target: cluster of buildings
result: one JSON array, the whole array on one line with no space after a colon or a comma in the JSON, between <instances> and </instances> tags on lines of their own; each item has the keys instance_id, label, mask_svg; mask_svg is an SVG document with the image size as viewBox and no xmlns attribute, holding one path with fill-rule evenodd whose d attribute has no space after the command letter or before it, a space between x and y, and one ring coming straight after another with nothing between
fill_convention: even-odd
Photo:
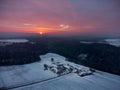
<instances>
[{"instance_id":1,"label":"cluster of buildings","mask_svg":"<svg viewBox=\"0 0 120 90\"><path fill-rule=\"evenodd\" d=\"M65 63L65 64L59 62L55 62L53 58L51 58L51 64L47 65L49 64L44 64L44 70L48 70L52 71L52 72L57 74L58 75L62 75L71 73L75 73L80 76L92 75L95 71L94 69L90 68L81 68L78 66L70 65L69 63Z\"/></svg>"}]
</instances>

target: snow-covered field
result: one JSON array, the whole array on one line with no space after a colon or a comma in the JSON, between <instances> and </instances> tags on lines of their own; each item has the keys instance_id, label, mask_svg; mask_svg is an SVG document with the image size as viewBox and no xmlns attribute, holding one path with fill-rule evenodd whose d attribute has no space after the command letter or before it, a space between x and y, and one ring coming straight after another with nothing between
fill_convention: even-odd
<instances>
[{"instance_id":1,"label":"snow-covered field","mask_svg":"<svg viewBox=\"0 0 120 90\"><path fill-rule=\"evenodd\" d=\"M52 65L51 64L51 58L55 58L54 59L55 62L59 62L64 64L68 64L73 66L77 68L81 68L85 70L86 70L89 68L79 65L66 61L65 62L65 57L55 54L51 53L47 53L49 54L39 56L41 57L41 61L39 62L34 63L25 65L16 66L0 67L0 87L7 87L12 89L10 90L120 90L120 86L119 88L120 82L120 76L115 75L99 71L96 71L93 75L89 75L84 77L80 77L80 76L74 73L72 73L58 77L59 78L54 78L52 77L57 77L57 74L54 73L48 70L44 70L44 64ZM32 82L43 81L41 80L46 80L46 81L36 83L29 85L23 86L28 83L28 84ZM15 87L20 85L24 87L13 88L11 87ZM50 79L48 78L52 78L54 79L47 80L45 79Z\"/></svg>"},{"instance_id":2,"label":"snow-covered field","mask_svg":"<svg viewBox=\"0 0 120 90\"><path fill-rule=\"evenodd\" d=\"M0 42L4 42L15 43L25 43L29 41L26 39L1 39Z\"/></svg>"},{"instance_id":3,"label":"snow-covered field","mask_svg":"<svg viewBox=\"0 0 120 90\"><path fill-rule=\"evenodd\" d=\"M120 47L120 39L105 39L102 41L97 41L99 42L95 41L96 42L92 41L91 42L89 41L80 41L80 43L87 44L99 43L103 43L111 45L118 47Z\"/></svg>"},{"instance_id":4,"label":"snow-covered field","mask_svg":"<svg viewBox=\"0 0 120 90\"><path fill-rule=\"evenodd\" d=\"M0 46L4 46L11 45L14 43L26 43L30 41L26 39L0 39Z\"/></svg>"},{"instance_id":5,"label":"snow-covered field","mask_svg":"<svg viewBox=\"0 0 120 90\"><path fill-rule=\"evenodd\" d=\"M29 40L25 39L0 39L0 46L4 46L11 45L15 43L20 43L18 44L22 43L26 43L29 42L31 44L35 44L35 42L30 42Z\"/></svg>"},{"instance_id":6,"label":"snow-covered field","mask_svg":"<svg viewBox=\"0 0 120 90\"><path fill-rule=\"evenodd\" d=\"M105 39L106 42L111 45L118 47L120 47L120 39Z\"/></svg>"}]
</instances>

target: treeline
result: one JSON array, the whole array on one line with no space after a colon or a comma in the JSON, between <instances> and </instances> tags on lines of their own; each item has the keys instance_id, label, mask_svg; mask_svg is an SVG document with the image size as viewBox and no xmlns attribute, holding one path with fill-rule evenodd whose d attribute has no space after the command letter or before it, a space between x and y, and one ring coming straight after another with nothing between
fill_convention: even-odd
<instances>
[{"instance_id":1,"label":"treeline","mask_svg":"<svg viewBox=\"0 0 120 90\"><path fill-rule=\"evenodd\" d=\"M44 45L33 45L29 43L25 43L23 44L15 44L8 46L4 46L2 47L1 45L0 50L0 66L7 65L15 65L26 64L31 63L37 61L41 60L40 59L40 54L45 54L46 52L45 47L44 49Z\"/></svg>"},{"instance_id":2,"label":"treeline","mask_svg":"<svg viewBox=\"0 0 120 90\"><path fill-rule=\"evenodd\" d=\"M69 61L74 62L78 64L80 64L94 68L100 70L116 74L120 75L120 47L116 47L106 44L99 44L95 43L91 44L82 44L72 43L72 41L70 45L70 43L62 43L55 46L57 47L50 50L56 53L60 54L69 58ZM85 54L87 55L86 60L82 60L82 59L78 57L81 54Z\"/></svg>"}]
</instances>

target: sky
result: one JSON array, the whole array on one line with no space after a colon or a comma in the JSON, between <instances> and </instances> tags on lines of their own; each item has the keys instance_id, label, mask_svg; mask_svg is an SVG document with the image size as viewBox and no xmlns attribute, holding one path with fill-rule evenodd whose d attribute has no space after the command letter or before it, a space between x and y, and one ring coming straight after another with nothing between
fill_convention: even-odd
<instances>
[{"instance_id":1,"label":"sky","mask_svg":"<svg viewBox=\"0 0 120 90\"><path fill-rule=\"evenodd\" d=\"M5 32L30 33L35 33L44 34L48 33L57 34L70 34L68 35L75 34L114 34L112 35L120 34L120 0L0 0L0 33Z\"/></svg>"}]
</instances>

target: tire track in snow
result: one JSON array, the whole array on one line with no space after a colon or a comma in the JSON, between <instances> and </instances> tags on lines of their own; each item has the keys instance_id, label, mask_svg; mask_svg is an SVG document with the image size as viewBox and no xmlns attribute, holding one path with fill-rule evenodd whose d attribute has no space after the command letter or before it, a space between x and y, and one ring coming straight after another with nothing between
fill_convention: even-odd
<instances>
[{"instance_id":1,"label":"tire track in snow","mask_svg":"<svg viewBox=\"0 0 120 90\"><path fill-rule=\"evenodd\" d=\"M64 74L64 75L53 77L48 79L37 81L32 82L28 83L15 86L10 87L6 87L5 89L12 90L13 89L20 88L24 88L25 87L34 85L41 84L54 80L61 78L64 78L62 77L67 76L71 74L72 73L67 73L69 74Z\"/></svg>"}]
</instances>

